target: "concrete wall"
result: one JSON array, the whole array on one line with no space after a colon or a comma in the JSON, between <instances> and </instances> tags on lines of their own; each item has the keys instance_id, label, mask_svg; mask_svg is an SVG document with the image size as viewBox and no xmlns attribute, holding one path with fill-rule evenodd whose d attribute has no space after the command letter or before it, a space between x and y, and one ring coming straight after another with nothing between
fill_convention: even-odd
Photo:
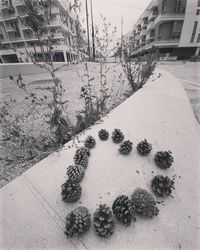
<instances>
[{"instance_id":1,"label":"concrete wall","mask_svg":"<svg viewBox=\"0 0 200 250\"><path fill-rule=\"evenodd\" d=\"M20 73L22 75L30 75L46 73L47 71L38 67L31 63L10 63L8 64L0 64L0 78L6 78L10 76L10 75L15 76L16 76ZM63 63L55 63L55 66L58 67L63 65ZM67 70L68 66L66 66L61 69L63 70Z\"/></svg>"},{"instance_id":2,"label":"concrete wall","mask_svg":"<svg viewBox=\"0 0 200 250\"><path fill-rule=\"evenodd\" d=\"M197 44L197 39L198 35L200 32L200 15L196 15L197 5L197 0L188 0L187 3L185 17L182 30L179 47L200 46L200 43ZM193 43L190 42L192 34L195 21L198 21L198 23L195 37Z\"/></svg>"}]
</instances>

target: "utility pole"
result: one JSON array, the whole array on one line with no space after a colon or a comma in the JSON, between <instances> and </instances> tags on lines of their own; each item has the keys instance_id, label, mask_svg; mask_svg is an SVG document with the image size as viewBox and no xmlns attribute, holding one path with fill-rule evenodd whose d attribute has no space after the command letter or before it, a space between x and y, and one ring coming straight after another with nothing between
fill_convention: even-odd
<instances>
[{"instance_id":1,"label":"utility pole","mask_svg":"<svg viewBox=\"0 0 200 250\"><path fill-rule=\"evenodd\" d=\"M87 32L88 46L88 51L89 61L90 59L90 46L89 31L89 24L88 15L89 17L88 12L88 7L87 0L85 0L86 10L86 18L87 28Z\"/></svg>"},{"instance_id":2,"label":"utility pole","mask_svg":"<svg viewBox=\"0 0 200 250\"><path fill-rule=\"evenodd\" d=\"M95 43L94 32L94 28L93 15L93 11L92 0L90 0L91 10L91 17L92 31L92 43L93 47L92 45L93 49L93 59L95 62Z\"/></svg>"}]
</instances>

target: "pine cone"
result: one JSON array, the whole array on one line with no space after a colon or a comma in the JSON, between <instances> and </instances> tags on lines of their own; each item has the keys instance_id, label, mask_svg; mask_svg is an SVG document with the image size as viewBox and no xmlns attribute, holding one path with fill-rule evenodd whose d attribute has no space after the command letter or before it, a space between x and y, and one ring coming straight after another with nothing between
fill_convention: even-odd
<instances>
[{"instance_id":1,"label":"pine cone","mask_svg":"<svg viewBox=\"0 0 200 250\"><path fill-rule=\"evenodd\" d=\"M112 134L112 139L114 143L118 143L122 142L124 138L124 134L122 133L120 129L114 129L113 133Z\"/></svg>"},{"instance_id":2,"label":"pine cone","mask_svg":"<svg viewBox=\"0 0 200 250\"><path fill-rule=\"evenodd\" d=\"M76 165L80 165L84 168L86 169L86 168L88 164L88 155L84 153L83 152L83 151L79 152L76 152L74 156L74 162Z\"/></svg>"},{"instance_id":3,"label":"pine cone","mask_svg":"<svg viewBox=\"0 0 200 250\"><path fill-rule=\"evenodd\" d=\"M81 147L77 149L75 155L78 154L85 155L86 154L89 158L90 154L90 149L86 147Z\"/></svg>"},{"instance_id":4,"label":"pine cone","mask_svg":"<svg viewBox=\"0 0 200 250\"><path fill-rule=\"evenodd\" d=\"M170 167L171 166L173 162L173 158L171 154L172 154L171 151L160 151L156 153L154 157L154 160L157 166L162 169L166 169Z\"/></svg>"},{"instance_id":5,"label":"pine cone","mask_svg":"<svg viewBox=\"0 0 200 250\"><path fill-rule=\"evenodd\" d=\"M98 134L100 139L104 141L108 139L109 135L109 132L107 130L103 129L101 129Z\"/></svg>"},{"instance_id":6,"label":"pine cone","mask_svg":"<svg viewBox=\"0 0 200 250\"><path fill-rule=\"evenodd\" d=\"M81 196L82 190L81 186L78 184L73 183L69 180L68 180L61 186L62 190L61 193L62 199L64 202L69 203L74 202L79 200Z\"/></svg>"},{"instance_id":7,"label":"pine cone","mask_svg":"<svg viewBox=\"0 0 200 250\"><path fill-rule=\"evenodd\" d=\"M128 226L130 225L132 221L136 221L135 214L135 208L132 203L132 201L127 197L129 196L122 195L118 197L117 197L113 203L113 204L112 208L113 212L118 220L123 224L124 224Z\"/></svg>"},{"instance_id":8,"label":"pine cone","mask_svg":"<svg viewBox=\"0 0 200 250\"><path fill-rule=\"evenodd\" d=\"M80 235L88 231L91 225L91 216L88 209L82 206L78 207L69 213L66 217L65 233L68 238L72 238L75 235Z\"/></svg>"},{"instance_id":9,"label":"pine cone","mask_svg":"<svg viewBox=\"0 0 200 250\"><path fill-rule=\"evenodd\" d=\"M126 141L124 141L120 146L119 151L120 153L125 155L129 154L132 150L133 146L132 148L133 143L128 140Z\"/></svg>"},{"instance_id":10,"label":"pine cone","mask_svg":"<svg viewBox=\"0 0 200 250\"><path fill-rule=\"evenodd\" d=\"M138 143L137 148L138 153L143 156L145 156L149 154L151 152L152 148L152 144L148 143L146 139Z\"/></svg>"},{"instance_id":11,"label":"pine cone","mask_svg":"<svg viewBox=\"0 0 200 250\"><path fill-rule=\"evenodd\" d=\"M82 181L83 178L85 173L85 169L80 165L75 165L73 166L69 166L67 170L67 174L69 178L70 181L74 183L78 183Z\"/></svg>"},{"instance_id":12,"label":"pine cone","mask_svg":"<svg viewBox=\"0 0 200 250\"><path fill-rule=\"evenodd\" d=\"M171 195L172 191L173 188L174 190L174 181L169 178L170 177L165 176L165 177L161 175L159 175L154 177L151 183L151 186L153 191L157 196L166 197L170 195Z\"/></svg>"},{"instance_id":13,"label":"pine cone","mask_svg":"<svg viewBox=\"0 0 200 250\"><path fill-rule=\"evenodd\" d=\"M95 212L93 216L94 229L95 229L96 234L100 236L100 237L104 237L106 238L112 235L114 231L115 226L115 222L113 214L110 208L108 207L104 204L102 206L102 203L99 207Z\"/></svg>"},{"instance_id":14,"label":"pine cone","mask_svg":"<svg viewBox=\"0 0 200 250\"><path fill-rule=\"evenodd\" d=\"M156 206L156 202L152 195L150 193L143 189L139 188L137 188L133 193L131 196L132 202L136 209L136 213L145 217L147 217L151 218L154 216L158 215L159 211L157 207Z\"/></svg>"},{"instance_id":15,"label":"pine cone","mask_svg":"<svg viewBox=\"0 0 200 250\"><path fill-rule=\"evenodd\" d=\"M90 149L94 148L96 144L96 142L94 138L95 137L89 136L85 139L84 145L86 145L84 146Z\"/></svg>"}]
</instances>

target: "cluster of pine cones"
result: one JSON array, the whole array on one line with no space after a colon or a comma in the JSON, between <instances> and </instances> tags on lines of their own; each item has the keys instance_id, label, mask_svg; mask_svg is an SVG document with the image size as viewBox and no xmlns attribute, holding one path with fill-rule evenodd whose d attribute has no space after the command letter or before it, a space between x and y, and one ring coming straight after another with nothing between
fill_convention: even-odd
<instances>
[{"instance_id":1,"label":"cluster of pine cones","mask_svg":"<svg viewBox=\"0 0 200 250\"><path fill-rule=\"evenodd\" d=\"M136 215L151 218L158 215L159 209L157 208L155 199L149 192L141 188L135 189L130 198L125 195L119 195L114 201L112 205L112 209L105 204L100 204L93 215L93 227L95 232L98 236L106 238L111 236L113 234L115 227L115 218L124 225L129 226L131 223L136 221ZM77 149L74 156L74 165L69 166L67 170L68 180L61 186L62 190L61 192L62 200L68 203L77 201L80 199L82 191L80 184L84 177L86 168L87 168L90 154L90 149L94 148L96 144L95 138L89 135L84 142L84 146ZM91 215L86 207L79 206L68 214L66 217L66 222L65 233L68 237L72 237L75 235L80 235L88 231L91 225ZM152 191L158 196L163 197L169 196L174 188L174 181L167 176L157 175L152 179L151 184ZM130 153L133 148L133 144L130 140L124 141L124 133L119 129L115 129L112 133L112 141L115 143L120 143L119 152L125 155ZM154 159L156 165L162 169L166 169L170 167L174 161L170 151L160 151L155 154ZM138 143L136 149L141 156L146 156L152 151L152 145L145 139ZM109 133L106 129L101 129L98 134L100 140L105 141L109 138Z\"/></svg>"},{"instance_id":2,"label":"cluster of pine cones","mask_svg":"<svg viewBox=\"0 0 200 250\"><path fill-rule=\"evenodd\" d=\"M74 157L74 161L75 165L72 165L68 167L67 172L68 179L67 180L61 187L62 191L61 192L62 200L68 203L74 202L79 200L81 196L82 190L80 183L83 179L85 174L85 169L87 168L90 154L90 149L94 147L96 143L95 139L91 136L88 136L85 141L84 143L85 147L81 147L76 150Z\"/></svg>"},{"instance_id":3,"label":"cluster of pine cones","mask_svg":"<svg viewBox=\"0 0 200 250\"><path fill-rule=\"evenodd\" d=\"M122 225L128 226L136 221L136 215L151 218L158 215L159 211L156 206L156 202L151 194L145 190L138 187L131 196L131 200L127 195L121 195L116 198L113 202L112 209L105 204L100 204L96 210L93 215L93 222L92 222L95 233L100 237L107 238L111 236L114 232L116 223L115 217ZM69 213L66 217L65 233L68 237L72 237L75 235L80 235L88 231L91 225L91 215L87 208L80 206L75 209Z\"/></svg>"}]
</instances>

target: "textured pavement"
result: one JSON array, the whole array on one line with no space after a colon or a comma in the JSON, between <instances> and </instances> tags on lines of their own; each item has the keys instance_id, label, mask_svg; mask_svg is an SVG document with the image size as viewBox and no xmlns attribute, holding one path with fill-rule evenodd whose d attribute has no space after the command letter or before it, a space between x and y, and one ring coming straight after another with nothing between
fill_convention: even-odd
<instances>
[{"instance_id":1,"label":"textured pavement","mask_svg":"<svg viewBox=\"0 0 200 250\"><path fill-rule=\"evenodd\" d=\"M104 122L96 125L82 134L72 142L67 143L62 151L54 154L45 159L4 187L0 191L1 211L0 209L1 235L0 249L15 249L19 250L32 249L92 249L109 249L113 250L122 249L152 250L161 249L182 249L189 250L200 249L199 235L200 231L199 214L199 171L200 167L199 160L199 146L200 131L190 104L182 87L175 77L165 72L161 72L161 77L149 83L105 117ZM134 189L138 187L144 188L150 191L150 180L157 174L167 175L175 178L175 190L172 197L157 200L163 201L159 206L160 212L156 218L146 220L139 218L135 224L127 228L117 223L115 233L111 238L106 240L98 238L92 230L80 238L67 239L63 233L66 214L79 205L87 206L92 215L99 203L105 203L110 206L117 196L123 194L131 195ZM82 141L89 133L97 139L97 146L91 150L91 155L84 179L81 185L83 190L80 202L72 204L66 204L61 200L60 187L65 180L67 166L73 163L73 156L77 147L82 145ZM133 141L134 149L130 155L124 157L118 153L118 146L112 143L111 139L105 142L99 140L97 135L100 128L105 128L111 132L115 128L119 128L125 133L125 139ZM165 171L157 168L153 161L154 154L160 150L172 150L175 161L171 168ZM138 142L146 138L153 146L152 153L147 157L142 157L138 155L135 148Z\"/></svg>"}]
</instances>

